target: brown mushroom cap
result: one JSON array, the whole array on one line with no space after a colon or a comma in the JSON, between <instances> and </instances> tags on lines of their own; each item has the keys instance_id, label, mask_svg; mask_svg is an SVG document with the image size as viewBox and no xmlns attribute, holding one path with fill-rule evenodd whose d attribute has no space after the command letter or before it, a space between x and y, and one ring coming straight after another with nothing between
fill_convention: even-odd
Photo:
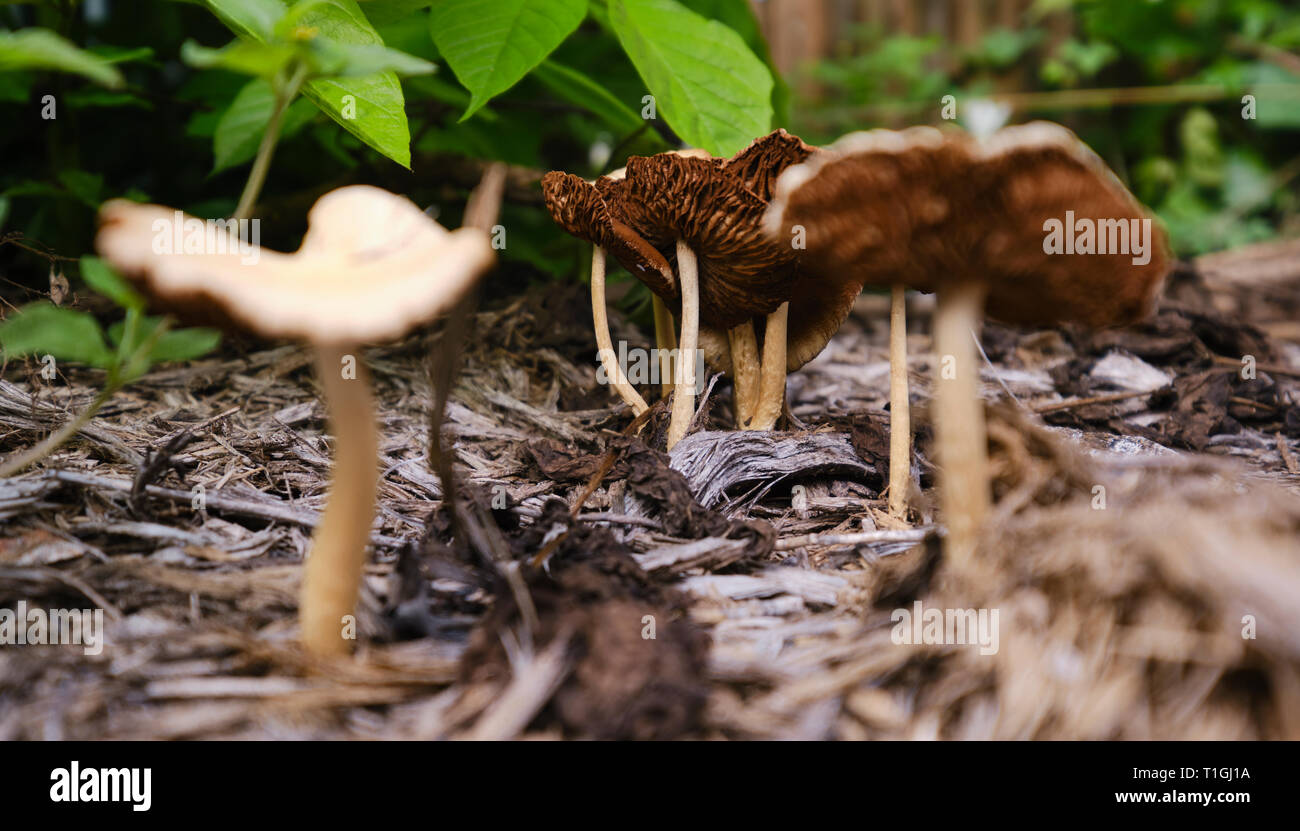
<instances>
[{"instance_id":1,"label":"brown mushroom cap","mask_svg":"<svg viewBox=\"0 0 1300 831\"><path fill-rule=\"evenodd\" d=\"M551 171L542 178L542 187L546 206L554 221L566 232L603 248L630 272L660 296L675 297L678 292L674 270L667 258L624 222L615 219L597 185L563 171Z\"/></svg>"},{"instance_id":2,"label":"brown mushroom cap","mask_svg":"<svg viewBox=\"0 0 1300 831\"><path fill-rule=\"evenodd\" d=\"M173 233L177 215L190 227L202 221L165 207L113 200L102 207L96 246L100 253L158 303L190 318L226 319L265 337L345 344L394 339L452 307L494 260L487 232L469 227L448 232L408 199L374 187L358 185L334 190L320 198L308 213L308 230L298 251L291 255L258 248L256 262L246 262L236 237L222 230L207 233L211 239L225 233L223 254L155 251L154 240Z\"/></svg>"},{"instance_id":3,"label":"brown mushroom cap","mask_svg":"<svg viewBox=\"0 0 1300 831\"><path fill-rule=\"evenodd\" d=\"M681 238L696 252L699 263L701 325L725 329L745 320L769 314L791 296L799 253L786 241L770 241L760 225L776 178L787 166L807 159L814 149L782 130L760 137L730 160L716 159L700 151L677 151L630 159L624 169L589 184L572 175L551 171L542 182L551 217L568 232L606 248L620 263L658 295L673 304L681 301L675 271L675 242Z\"/></svg>"},{"instance_id":4,"label":"brown mushroom cap","mask_svg":"<svg viewBox=\"0 0 1300 831\"><path fill-rule=\"evenodd\" d=\"M928 293L950 280L975 279L988 283L987 315L1011 323L1050 325L1069 320L1096 326L1133 321L1147 313L1169 267L1168 243L1162 228L1152 220L1148 240L1150 261L1138 266L1128 252L1072 256L1044 252L1047 220L1064 220L1068 211L1090 221L1148 219L1147 214L1104 163L1070 131L1051 123L1037 122L1000 131L983 144L962 133L944 133L929 127L896 132L880 130L848 135L805 163L791 168L779 180L765 227L775 237L788 235L792 226L803 225L807 236L805 263L820 273L853 273L865 284L884 286L899 282Z\"/></svg>"},{"instance_id":5,"label":"brown mushroom cap","mask_svg":"<svg viewBox=\"0 0 1300 831\"><path fill-rule=\"evenodd\" d=\"M772 312L789 297L797 252L788 244L770 241L763 232L761 221L768 204L744 187L740 180L726 174L714 160L661 154L650 157L633 157L628 163L626 179L606 184L605 197L613 212L621 214L660 252L671 252L679 239L688 244L698 257L701 323L726 329L750 318Z\"/></svg>"}]
</instances>

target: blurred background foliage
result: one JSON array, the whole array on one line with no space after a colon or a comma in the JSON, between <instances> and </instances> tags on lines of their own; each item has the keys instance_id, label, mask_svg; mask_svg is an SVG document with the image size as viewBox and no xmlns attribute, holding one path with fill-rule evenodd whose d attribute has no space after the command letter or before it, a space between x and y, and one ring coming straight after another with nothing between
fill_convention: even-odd
<instances>
[{"instance_id":1,"label":"blurred background foliage","mask_svg":"<svg viewBox=\"0 0 1300 831\"><path fill-rule=\"evenodd\" d=\"M272 110L275 60L310 60L320 84L286 106L273 163L257 204L264 244L292 249L305 226L305 212L320 194L347 183L368 182L408 195L450 227L458 224L465 195L490 159L517 165L501 222L509 230L499 285L584 280L590 250L556 230L541 206L537 175L558 168L590 177L621 165L629 154L649 154L690 141L729 156L750 136L780 125L817 144L857 129L943 123L942 98L954 95L958 121L979 110L973 101L998 100L1011 122L1047 117L1075 129L1167 224L1180 254L1190 255L1300 230L1300 7L1278 0L533 0L306 0L285 19L281 0L53 0L0 6L0 235L0 263L10 304L50 292L47 282L90 250L96 209L103 200L119 196L171 205L208 218L233 212ZM350 122L328 96L346 89L392 88L398 75L354 77L366 60L401 73L397 111L381 124L373 109ZM643 314L647 295L630 279L621 289L624 307ZM520 30L534 43L532 55L511 40ZM41 118L48 95L55 96L57 118ZM39 29L61 40L52 45L29 36ZM655 94L656 118L645 119L648 92ZM1254 118L1243 117L1245 95L1254 95Z\"/></svg>"}]
</instances>

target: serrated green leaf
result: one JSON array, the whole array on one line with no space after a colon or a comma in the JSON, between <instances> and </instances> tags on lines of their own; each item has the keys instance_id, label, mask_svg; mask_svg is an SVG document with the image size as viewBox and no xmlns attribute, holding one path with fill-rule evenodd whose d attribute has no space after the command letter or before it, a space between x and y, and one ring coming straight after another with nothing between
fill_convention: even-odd
<instances>
[{"instance_id":1,"label":"serrated green leaf","mask_svg":"<svg viewBox=\"0 0 1300 831\"><path fill-rule=\"evenodd\" d=\"M402 89L396 73L387 71L372 75L311 80L303 88L303 94L340 126L377 151L409 169L410 163L410 137ZM353 0L322 0L296 9L293 23L335 43L344 45L383 46L382 39ZM269 40L284 17L284 6L276 0L230 3L225 0L208 0L209 7L237 34L259 41ZM267 27L263 24L272 16L272 4L281 10L275 14L275 23ZM293 44L280 44L286 48L297 49Z\"/></svg>"},{"instance_id":2,"label":"serrated green leaf","mask_svg":"<svg viewBox=\"0 0 1300 831\"><path fill-rule=\"evenodd\" d=\"M41 301L23 307L0 324L0 345L7 355L51 355L58 360L71 361L106 369L115 363L115 355L105 345L101 328L95 318L87 313L60 307Z\"/></svg>"},{"instance_id":3,"label":"serrated green leaf","mask_svg":"<svg viewBox=\"0 0 1300 831\"><path fill-rule=\"evenodd\" d=\"M771 57L769 44L764 36L749 0L683 0L684 5L706 18L720 21L737 32L744 41L769 70L773 77L774 83L771 99L774 112L775 126L788 126L790 118L790 88L777 69Z\"/></svg>"},{"instance_id":4,"label":"serrated green leaf","mask_svg":"<svg viewBox=\"0 0 1300 831\"><path fill-rule=\"evenodd\" d=\"M610 24L650 92L655 96L657 109L677 134L687 142L719 156L730 156L771 129L773 76L735 31L717 21L709 21L673 0L610 0Z\"/></svg>"},{"instance_id":5,"label":"serrated green leaf","mask_svg":"<svg viewBox=\"0 0 1300 831\"><path fill-rule=\"evenodd\" d=\"M574 31L586 15L587 0L500 0L485 4L477 0L443 0L433 6L430 15L430 32L437 47L460 81L471 93L471 102L461 120L467 119L492 98L513 86L542 61Z\"/></svg>"},{"instance_id":6,"label":"serrated green leaf","mask_svg":"<svg viewBox=\"0 0 1300 831\"><path fill-rule=\"evenodd\" d=\"M94 290L108 298L120 307L142 309L146 301L109 264L99 258L91 256L83 256L79 262L82 279Z\"/></svg>"},{"instance_id":7,"label":"serrated green leaf","mask_svg":"<svg viewBox=\"0 0 1300 831\"><path fill-rule=\"evenodd\" d=\"M586 109L599 117L615 130L629 132L639 129L644 123L639 114L590 77L577 70L559 63L552 59L547 59L537 66L533 74L535 78L562 98Z\"/></svg>"},{"instance_id":8,"label":"serrated green leaf","mask_svg":"<svg viewBox=\"0 0 1300 831\"><path fill-rule=\"evenodd\" d=\"M213 133L214 162L213 173L243 164L254 157L274 109L274 95L269 82L256 78L245 86L221 115ZM280 135L281 142L294 135L313 118L318 110L307 100L297 100L288 107L282 121Z\"/></svg>"},{"instance_id":9,"label":"serrated green leaf","mask_svg":"<svg viewBox=\"0 0 1300 831\"><path fill-rule=\"evenodd\" d=\"M389 71L367 76L313 80L304 87L304 94L342 127L382 154L409 169L410 165L410 137L403 92L396 73ZM321 36L343 45L383 45L382 39L362 13L355 0L329 0L313 6L301 19L302 24L316 28Z\"/></svg>"},{"instance_id":10,"label":"serrated green leaf","mask_svg":"<svg viewBox=\"0 0 1300 831\"><path fill-rule=\"evenodd\" d=\"M119 88L124 85L124 78L109 62L89 52L80 49L70 42L48 29L29 28L16 31L0 31L0 71L31 69L46 69L81 75L106 87Z\"/></svg>"}]
</instances>

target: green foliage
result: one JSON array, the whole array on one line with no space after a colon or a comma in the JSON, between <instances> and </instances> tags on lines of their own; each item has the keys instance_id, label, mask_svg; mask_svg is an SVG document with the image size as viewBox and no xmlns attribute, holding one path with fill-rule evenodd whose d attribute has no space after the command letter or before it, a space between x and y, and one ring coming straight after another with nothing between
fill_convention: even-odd
<instances>
[{"instance_id":1,"label":"green foliage","mask_svg":"<svg viewBox=\"0 0 1300 831\"><path fill-rule=\"evenodd\" d=\"M81 276L88 286L111 300L125 311L124 319L111 325L105 333L94 315L41 301L26 305L0 323L0 345L6 357L24 355L42 357L48 354L58 360L83 364L108 371L105 389L114 390L137 379L156 363L191 360L211 352L220 343L220 332L201 327L171 330L167 318L143 316L145 301L111 266L98 258L87 256L80 259Z\"/></svg>"},{"instance_id":2,"label":"green foliage","mask_svg":"<svg viewBox=\"0 0 1300 831\"><path fill-rule=\"evenodd\" d=\"M275 95L270 83L260 78L251 81L243 87L219 119L212 134L214 153L213 174L243 164L253 159L261 139L271 119L275 104ZM297 100L288 106L280 132L281 138L290 138L311 121L317 111L307 100Z\"/></svg>"},{"instance_id":3,"label":"green foliage","mask_svg":"<svg viewBox=\"0 0 1300 831\"><path fill-rule=\"evenodd\" d=\"M102 331L97 320L88 313L55 306L47 302L42 301L24 306L0 324L0 343L6 355L51 355L56 359L81 363L106 370L115 363L115 353L105 345Z\"/></svg>"},{"instance_id":4,"label":"green foliage","mask_svg":"<svg viewBox=\"0 0 1300 831\"><path fill-rule=\"evenodd\" d=\"M201 68L220 68L265 79L277 90L286 87L285 76L299 77L306 82L304 94L331 118L368 145L404 167L410 167L409 132L404 99L398 75L419 75L435 71L433 63L388 47L354 0L305 0L287 9L275 0L208 0L208 4L231 29L244 38L221 49L210 49L188 41L181 52L188 64ZM293 86L285 95L290 99L298 90ZM230 160L218 158L215 170ZM236 114L236 122L246 114Z\"/></svg>"},{"instance_id":5,"label":"green foliage","mask_svg":"<svg viewBox=\"0 0 1300 831\"><path fill-rule=\"evenodd\" d=\"M476 0L443 0L433 7L430 17L430 33L440 52L472 96L462 120L469 118L489 100L512 87L551 53L586 17L587 0L502 0L486 5Z\"/></svg>"},{"instance_id":6,"label":"green foliage","mask_svg":"<svg viewBox=\"0 0 1300 831\"><path fill-rule=\"evenodd\" d=\"M120 73L110 62L95 54L79 49L64 38L49 30L33 28L14 32L0 30L0 72L16 70L47 69L80 75L106 87L119 88L125 83Z\"/></svg>"},{"instance_id":7,"label":"green foliage","mask_svg":"<svg viewBox=\"0 0 1300 831\"><path fill-rule=\"evenodd\" d=\"M733 155L756 137L770 131L773 112L771 105L772 80L770 72L736 32L720 22L707 20L673 0L610 0L610 22L629 57L655 97L657 107L683 139L716 155Z\"/></svg>"}]
</instances>

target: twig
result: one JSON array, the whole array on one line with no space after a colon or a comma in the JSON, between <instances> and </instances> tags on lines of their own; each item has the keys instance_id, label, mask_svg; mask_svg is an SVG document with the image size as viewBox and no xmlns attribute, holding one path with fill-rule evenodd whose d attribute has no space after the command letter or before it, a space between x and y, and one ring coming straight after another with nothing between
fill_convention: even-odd
<instances>
[{"instance_id":1,"label":"twig","mask_svg":"<svg viewBox=\"0 0 1300 831\"><path fill-rule=\"evenodd\" d=\"M109 385L101 389L94 400L76 416L50 435L43 441L12 458L0 466L0 479L6 478L20 472L33 463L45 457L82 430L87 425L102 406L117 390L116 386Z\"/></svg>"},{"instance_id":2,"label":"twig","mask_svg":"<svg viewBox=\"0 0 1300 831\"><path fill-rule=\"evenodd\" d=\"M1154 394L1155 390L1145 390L1101 395L1084 398L1078 398L1034 407L1032 412L1040 414L1095 404L1109 403Z\"/></svg>"},{"instance_id":3,"label":"twig","mask_svg":"<svg viewBox=\"0 0 1300 831\"><path fill-rule=\"evenodd\" d=\"M920 542L933 533L942 533L939 526L930 525L904 530L881 530L840 534L832 533L817 533L781 539L774 544L775 550L782 551L812 546L841 546L880 543Z\"/></svg>"},{"instance_id":4,"label":"twig","mask_svg":"<svg viewBox=\"0 0 1300 831\"><path fill-rule=\"evenodd\" d=\"M216 492L204 494L205 507L216 512L280 522L314 530L320 519L320 512L285 504L282 500L268 497L263 501L228 496ZM47 476L57 481L93 488L103 488L129 494L133 484L131 480L61 470L47 471ZM143 490L148 495L189 503L195 496L190 492L148 484ZM384 535L372 533L371 540L373 544L391 548L400 548L406 541Z\"/></svg>"}]
</instances>

